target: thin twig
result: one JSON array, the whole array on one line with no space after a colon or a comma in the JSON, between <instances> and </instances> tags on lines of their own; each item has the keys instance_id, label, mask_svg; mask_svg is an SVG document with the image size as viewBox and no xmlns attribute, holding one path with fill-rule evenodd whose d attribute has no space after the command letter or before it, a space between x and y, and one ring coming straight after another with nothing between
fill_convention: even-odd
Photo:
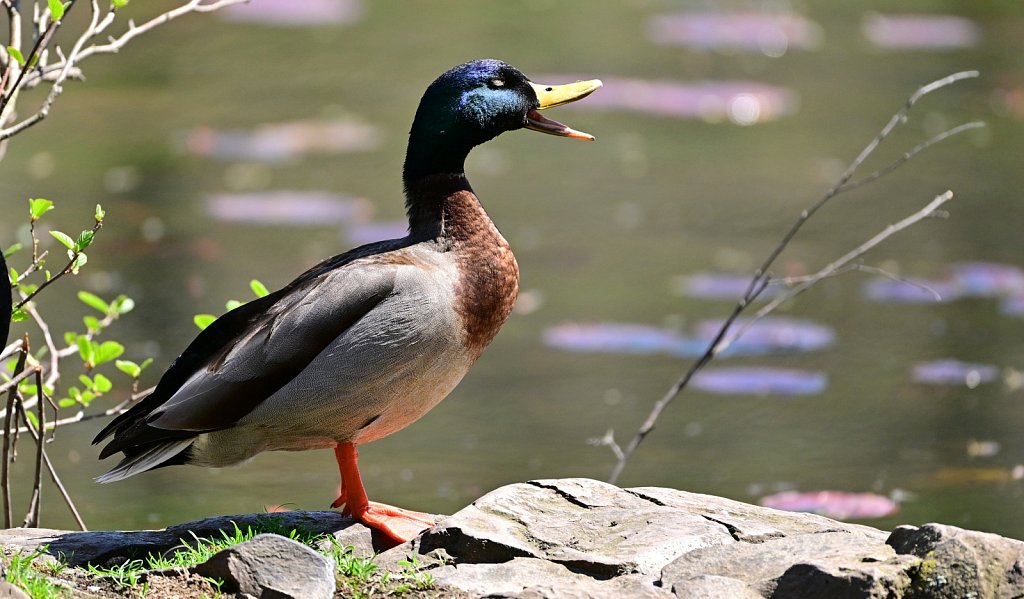
<instances>
[{"instance_id":1,"label":"thin twig","mask_svg":"<svg viewBox=\"0 0 1024 599\"><path fill-rule=\"evenodd\" d=\"M114 406L103 411L91 414L85 414L82 409L73 416L62 419L56 420L48 425L51 430L63 426L96 419L119 415L125 412L135 403L141 399L149 395L155 388L155 386L139 392L133 393L131 397L126 399ZM18 429L18 432L25 432L25 429Z\"/></svg>"},{"instance_id":2,"label":"thin twig","mask_svg":"<svg viewBox=\"0 0 1024 599\"><path fill-rule=\"evenodd\" d=\"M972 121L947 130L918 145L906 152L899 158L884 168L876 171L860 179L850 182L844 186L844 191L852 190L868 184L890 173L924 150L953 136L969 130L984 128L986 124L980 121Z\"/></svg>"},{"instance_id":3,"label":"thin twig","mask_svg":"<svg viewBox=\"0 0 1024 599\"><path fill-rule=\"evenodd\" d=\"M778 244L768 255L755 272L749 285L704 352L653 406L651 411L635 434L621 451L609 477L609 482L615 484L629 460L646 437L654 428L662 412L689 383L693 376L715 357L722 349L722 343L731 327L750 304L760 296L770 281L769 269L808 220L831 200L840 194L885 174L932 145L960 132L975 126L971 123L952 129L910 150L900 159L874 176L868 176L863 182L857 181L851 182L855 174L867 159L898 125L905 122L913 106L925 95L961 80L979 76L978 71L963 71L940 79L918 88L850 164L832 187L827 190L817 202L803 211Z\"/></svg>"},{"instance_id":4,"label":"thin twig","mask_svg":"<svg viewBox=\"0 0 1024 599\"><path fill-rule=\"evenodd\" d=\"M23 296L20 302L15 305L15 309L20 309L44 289L60 278L73 272L77 261L82 252L77 250L72 250L69 261L62 270L52 277L46 280L30 293ZM96 220L92 228L92 231L94 235L103 227L103 220Z\"/></svg>"},{"instance_id":5,"label":"thin twig","mask_svg":"<svg viewBox=\"0 0 1024 599\"><path fill-rule=\"evenodd\" d=\"M62 85L74 70L76 65L89 56L96 54L116 53L132 39L157 27L186 14L211 12L230 5L245 3L249 0L221 0L205 3L201 0L191 0L185 4L155 17L140 26L129 20L129 29L118 38L111 37L108 43L83 47L113 22L115 11L108 12L104 18L100 20L97 0L91 0L93 18L89 26L78 38L71 52L63 59L44 68L36 69L23 81L26 86L34 84L36 80L46 78L54 72L60 72L54 79L50 92L36 113L7 129L0 129L0 141L7 139L37 124L48 116L50 109L63 90ZM20 80L12 90L12 98L21 84ZM0 120L1 128L4 121Z\"/></svg>"},{"instance_id":6,"label":"thin twig","mask_svg":"<svg viewBox=\"0 0 1024 599\"><path fill-rule=\"evenodd\" d=\"M38 527L41 507L42 481L42 469L45 440L45 406L42 400L43 393L40 368L36 367L35 372L37 391L37 411L39 423L39 435L34 435L37 447L33 483L33 489L28 513L25 519L24 527Z\"/></svg>"},{"instance_id":7,"label":"thin twig","mask_svg":"<svg viewBox=\"0 0 1024 599\"><path fill-rule=\"evenodd\" d=\"M5 528L11 528L12 514L10 492L9 466L12 455L12 447L13 443L12 432L15 436L17 431L12 431L12 425L16 427L16 423L12 421L12 413L17 391L17 382L8 390L6 413L4 419L3 461L0 467L0 482L2 486L4 517ZM22 341L21 352L14 372L21 372L27 359L29 348L29 341L26 333Z\"/></svg>"},{"instance_id":8,"label":"thin twig","mask_svg":"<svg viewBox=\"0 0 1024 599\"><path fill-rule=\"evenodd\" d=\"M774 298L762 307L749 319L744 321L740 327L720 343L716 350L716 354L724 351L758 321L762 319L784 303L794 298L822 280L832 276L848 265L893 235L927 218L935 217L939 207L952 199L953 194L950 190L935 198L922 209L896 223L890 225L873 237L815 273L806 277L804 281Z\"/></svg>"},{"instance_id":9,"label":"thin twig","mask_svg":"<svg viewBox=\"0 0 1024 599\"><path fill-rule=\"evenodd\" d=\"M81 531L86 531L88 530L79 512L57 473L48 455L49 454L43 453L44 461L50 474L51 478L58 490L61 494L72 515Z\"/></svg>"}]
</instances>

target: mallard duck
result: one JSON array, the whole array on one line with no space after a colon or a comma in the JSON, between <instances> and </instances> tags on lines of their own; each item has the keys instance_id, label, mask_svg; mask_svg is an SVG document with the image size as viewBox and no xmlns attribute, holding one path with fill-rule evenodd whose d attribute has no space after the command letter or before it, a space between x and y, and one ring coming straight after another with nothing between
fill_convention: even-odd
<instances>
[{"instance_id":1,"label":"mallard duck","mask_svg":"<svg viewBox=\"0 0 1024 599\"><path fill-rule=\"evenodd\" d=\"M419 419L453 390L508 318L518 293L518 266L508 244L483 209L463 170L470 149L505 132L523 128L586 141L594 138L541 115L540 110L581 99L602 85L599 79L562 85L534 84L517 69L499 60L474 60L447 70L426 89L412 125L403 174L409 230L406 237L364 245L319 263L281 289L227 312L202 331L162 376L152 393L99 431L94 444L114 435L99 455L101 459L121 451L125 458L97 481L105 484L159 467L183 464L220 467L242 462L263 451L333 449L341 475L341 493L332 505L398 543L413 537L434 524L430 516L368 501L357 466L357 446L395 433Z\"/></svg>"}]
</instances>

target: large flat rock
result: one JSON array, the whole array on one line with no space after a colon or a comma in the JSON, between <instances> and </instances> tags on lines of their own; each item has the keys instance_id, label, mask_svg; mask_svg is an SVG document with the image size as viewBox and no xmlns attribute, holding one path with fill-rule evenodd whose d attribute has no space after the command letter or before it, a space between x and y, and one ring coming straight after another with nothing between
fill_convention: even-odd
<instances>
[{"instance_id":1,"label":"large flat rock","mask_svg":"<svg viewBox=\"0 0 1024 599\"><path fill-rule=\"evenodd\" d=\"M379 570L409 577L410 569L431 575L438 586L427 594L465 597L572 598L798 599L928 599L1024 597L1024 542L938 524L899 527L892 533L809 514L785 512L706 495L653 487L624 489L589 479L532 480L495 489L454 515L440 518L436 526L413 540L376 556ZM291 512L271 515L255 514L212 518L153 531L79 533L41 529L0 530L0 542L8 552L48 545L50 555L62 555L73 564L118 562L172 549L184 538L216 536L237 526L266 530L269 517L282 532L296 527L308 533L327 533L364 554L374 551L370 531L335 512ZM227 552L220 557L242 591L252 595L301 596L295 580L280 588L274 586L307 567L327 577L322 558L289 544L289 557L264 568L280 550L259 551L260 545ZM280 540L262 541L268 548ZM312 575L298 574L297 579L312 579Z\"/></svg>"}]
</instances>

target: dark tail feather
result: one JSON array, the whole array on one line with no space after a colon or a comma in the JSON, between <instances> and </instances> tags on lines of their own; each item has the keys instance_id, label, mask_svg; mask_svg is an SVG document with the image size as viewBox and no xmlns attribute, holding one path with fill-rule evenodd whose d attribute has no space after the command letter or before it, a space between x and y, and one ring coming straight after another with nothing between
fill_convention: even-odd
<instances>
[{"instance_id":1,"label":"dark tail feather","mask_svg":"<svg viewBox=\"0 0 1024 599\"><path fill-rule=\"evenodd\" d=\"M153 444L137 453L129 454L116 466L108 472L94 479L100 483L108 483L121 480L142 472L167 465L184 463L184 456L180 455L193 443L194 437L183 439L171 440Z\"/></svg>"}]
</instances>

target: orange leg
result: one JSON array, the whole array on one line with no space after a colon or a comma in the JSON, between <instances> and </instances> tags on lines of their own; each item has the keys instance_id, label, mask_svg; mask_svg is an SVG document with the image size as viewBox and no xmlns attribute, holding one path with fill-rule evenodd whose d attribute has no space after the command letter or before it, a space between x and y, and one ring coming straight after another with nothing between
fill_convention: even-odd
<instances>
[{"instance_id":1,"label":"orange leg","mask_svg":"<svg viewBox=\"0 0 1024 599\"><path fill-rule=\"evenodd\" d=\"M358 453L353 443L341 443L334 449L341 476L340 496L330 506L336 508L345 505L341 512L368 526L378 530L396 543L402 543L415 537L434 524L433 518L427 514L405 510L387 505L368 501L357 466Z\"/></svg>"}]
</instances>

